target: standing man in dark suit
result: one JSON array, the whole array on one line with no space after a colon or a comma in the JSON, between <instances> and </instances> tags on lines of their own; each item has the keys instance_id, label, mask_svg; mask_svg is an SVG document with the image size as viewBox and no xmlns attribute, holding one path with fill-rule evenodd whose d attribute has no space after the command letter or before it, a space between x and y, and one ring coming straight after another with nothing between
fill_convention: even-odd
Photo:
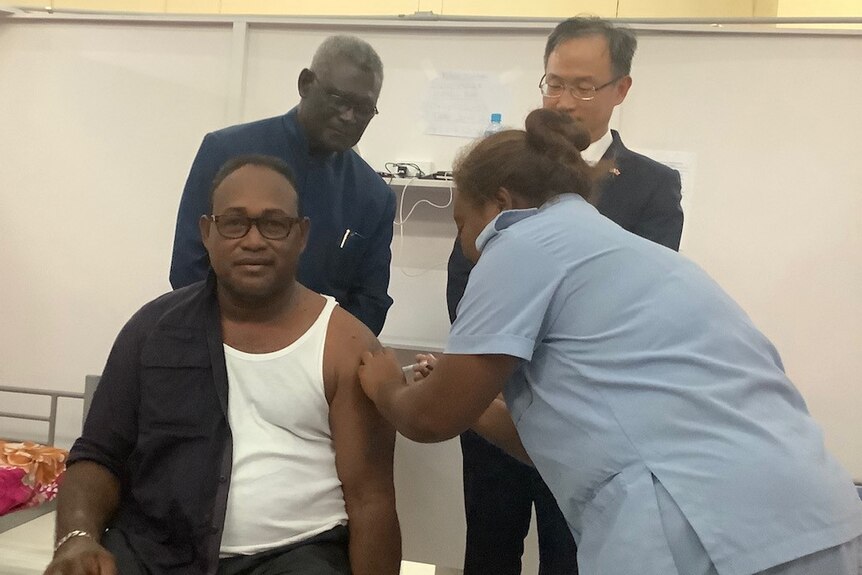
<instances>
[{"instance_id":1,"label":"standing man in dark suit","mask_svg":"<svg viewBox=\"0 0 862 575\"><path fill-rule=\"evenodd\" d=\"M598 18L571 18L559 24L548 38L544 55L545 71L539 84L543 97L543 107L564 111L585 124L590 133L592 143L581 155L587 162L610 161L613 167L600 185L597 207L601 213L628 231L675 250L679 248L683 222L679 172L625 148L617 132L609 129L609 122L614 108L623 102L632 83L630 69L637 42L633 32ZM554 498L536 470L517 461L469 430L461 436L467 530L464 575L518 575L521 571L521 558L534 504L536 509L540 559L539 575L571 575L577 573L576 545ZM447 294L450 321L454 319L472 267L456 242L449 260Z\"/></svg>"},{"instance_id":2,"label":"standing man in dark suit","mask_svg":"<svg viewBox=\"0 0 862 575\"><path fill-rule=\"evenodd\" d=\"M380 333L392 301L388 294L395 199L392 191L368 164L351 149L359 141L370 121L378 112L376 106L383 80L381 59L369 44L353 36L332 36L324 41L316 51L310 67L302 70L298 79L300 103L285 115L230 127L207 134L193 163L179 207L170 272L171 285L176 289L204 279L210 266L198 229L198 220L208 209L208 193L215 175L225 162L236 156L254 154L273 156L284 160L294 173L303 213L311 222L307 247L300 259L297 280L311 290L335 297L339 304L365 324L376 335Z\"/></svg>"}]
</instances>

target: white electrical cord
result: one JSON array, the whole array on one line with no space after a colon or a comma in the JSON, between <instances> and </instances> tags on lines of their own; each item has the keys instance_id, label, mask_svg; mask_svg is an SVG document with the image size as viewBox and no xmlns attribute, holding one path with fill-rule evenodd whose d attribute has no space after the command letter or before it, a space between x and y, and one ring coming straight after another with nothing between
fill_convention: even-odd
<instances>
[{"instance_id":1,"label":"white electrical cord","mask_svg":"<svg viewBox=\"0 0 862 575\"><path fill-rule=\"evenodd\" d=\"M415 202L404 217L404 209L406 193L408 189L418 179L412 176L404 185L401 191L399 205L398 218L394 223L399 229L399 234L398 255L400 256L403 249L404 237L404 228L406 223L412 215L416 208L423 203L438 209L446 209L452 204L454 193L453 183L450 179L448 188L449 194L448 200L444 205L437 204L429 200L423 198ZM425 274L431 270L445 268L449 262L444 261L439 263L433 264L429 267L421 269L419 273L413 274L406 272L403 267L399 267L402 274L408 277L418 277Z\"/></svg>"}]
</instances>

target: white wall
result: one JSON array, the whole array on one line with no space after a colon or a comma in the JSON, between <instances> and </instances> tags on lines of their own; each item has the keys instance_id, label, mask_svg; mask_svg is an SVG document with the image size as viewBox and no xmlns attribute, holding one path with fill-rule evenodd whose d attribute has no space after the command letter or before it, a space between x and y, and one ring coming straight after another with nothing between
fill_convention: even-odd
<instances>
[{"instance_id":1,"label":"white wall","mask_svg":"<svg viewBox=\"0 0 862 575\"><path fill-rule=\"evenodd\" d=\"M131 312L166 289L176 206L191 161L204 132L224 126L231 89L231 30L226 24L142 24L115 22L53 22L0 19L0 266L4 273L0 288L0 384L81 391L85 374L100 372L114 336ZM862 410L862 224L862 165L856 157L862 117L857 111L862 85L862 36L828 37L648 33L642 33L634 70L635 84L617 122L629 147L692 152L697 156L696 183L685 225L683 251L709 271L742 305L781 351L789 372L823 426L828 445L858 479L862 479L859 414ZM424 135L419 103L430 78L440 70L490 71L498 75L511 97L501 110L507 123L517 125L540 100L536 89L546 28L499 31L368 27L358 31L379 50L387 70L379 110L360 146L373 166L405 156L431 160L446 169L464 139ZM399 443L399 495L408 557L458 565L463 543L457 447L451 443L434 449ZM325 35L348 28L281 24L249 27L241 118L252 119L281 113L297 102L295 78ZM445 329L442 264L451 243L447 213L422 210L412 224L399 264L437 266L419 302L410 300L412 289L400 289L391 325L411 325L439 339ZM78 430L80 412L71 404L60 422L59 434L71 438ZM12 425L0 420L0 435L11 433Z\"/></svg>"},{"instance_id":2,"label":"white wall","mask_svg":"<svg viewBox=\"0 0 862 575\"><path fill-rule=\"evenodd\" d=\"M0 221L4 229L0 255L4 278L0 285L0 384L82 391L84 374L99 372L119 328L142 303L169 289L167 274L179 190L204 131L222 122L230 35L230 27L189 27L51 23L8 24L0 20ZM61 414L60 435L73 436L80 431L80 407L73 402Z\"/></svg>"}]
</instances>

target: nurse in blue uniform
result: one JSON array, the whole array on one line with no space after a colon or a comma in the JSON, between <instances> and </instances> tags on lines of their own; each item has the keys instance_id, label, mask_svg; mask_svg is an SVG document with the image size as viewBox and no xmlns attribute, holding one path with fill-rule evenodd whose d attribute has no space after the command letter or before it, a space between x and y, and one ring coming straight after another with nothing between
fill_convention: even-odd
<instances>
[{"instance_id":1,"label":"nurse in blue uniform","mask_svg":"<svg viewBox=\"0 0 862 575\"><path fill-rule=\"evenodd\" d=\"M822 433L786 374L777 351L739 306L702 270L683 256L627 232L599 214L589 202L592 184L613 166L588 167L578 153L590 143L583 126L548 109L530 113L524 131L511 129L483 139L457 161L455 217L464 254L476 261L445 350L425 378L408 385L391 350L365 355L360 371L361 385L380 411L405 436L424 443L449 439L471 427L523 459L532 461L552 491L577 542L579 571L585 575L750 575L860 575L862 562L862 506L849 475L824 447Z\"/></svg>"}]
</instances>

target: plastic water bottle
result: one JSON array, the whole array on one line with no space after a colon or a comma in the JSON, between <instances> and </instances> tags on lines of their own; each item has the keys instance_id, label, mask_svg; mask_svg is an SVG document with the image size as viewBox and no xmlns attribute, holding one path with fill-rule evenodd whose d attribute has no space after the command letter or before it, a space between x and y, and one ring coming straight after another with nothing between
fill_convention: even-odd
<instances>
[{"instance_id":1,"label":"plastic water bottle","mask_svg":"<svg viewBox=\"0 0 862 575\"><path fill-rule=\"evenodd\" d=\"M486 127L483 133L484 136L488 136L502 131L503 127L501 123L501 113L492 113L490 117L490 123Z\"/></svg>"}]
</instances>

